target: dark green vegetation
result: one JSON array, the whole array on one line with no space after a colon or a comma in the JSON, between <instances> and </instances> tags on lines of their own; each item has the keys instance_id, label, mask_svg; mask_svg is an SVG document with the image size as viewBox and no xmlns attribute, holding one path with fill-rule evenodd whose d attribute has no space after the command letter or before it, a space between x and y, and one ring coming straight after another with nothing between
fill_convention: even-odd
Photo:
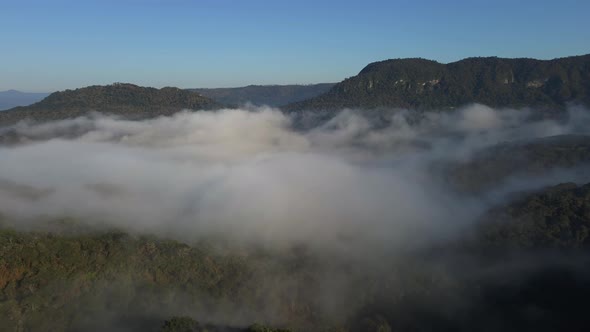
<instances>
[{"instance_id":1,"label":"dark green vegetation","mask_svg":"<svg viewBox=\"0 0 590 332\"><path fill-rule=\"evenodd\" d=\"M590 249L590 184L580 186L570 183L550 187L540 192L523 194L512 202L489 212L482 224L482 235L486 243L499 248L559 248L563 249L582 248Z\"/></svg>"},{"instance_id":2,"label":"dark green vegetation","mask_svg":"<svg viewBox=\"0 0 590 332\"><path fill-rule=\"evenodd\" d=\"M590 104L590 55L585 55L545 61L525 58L511 59L493 57L485 58L469 58L453 63L445 64L423 59L399 59L382 61L369 64L356 76L347 79L335 85L329 92L309 100L291 104L284 108L289 111L304 110L339 110L343 108L399 108L422 109L445 109L458 107L471 103L480 103L493 107L534 107L557 108L562 107L568 102L578 102Z\"/></svg>"},{"instance_id":3,"label":"dark green vegetation","mask_svg":"<svg viewBox=\"0 0 590 332\"><path fill-rule=\"evenodd\" d=\"M296 331L353 331L370 332L393 331L550 331L567 325L571 331L583 331L588 321L584 304L590 294L590 267L587 252L590 247L590 185L562 184L536 192L517 194L513 202L493 208L483 218L473 235L451 241L444 250L426 250L402 255L378 254L367 260L327 256L298 247L281 251L250 248L218 248L204 243L191 245L149 236L131 235L116 231L98 232L64 223L50 231L41 232L17 231L5 227L0 233L0 330L15 331L105 330L118 328L127 331L253 331L277 332L288 331L255 324L261 322L268 326L287 326Z\"/></svg>"},{"instance_id":4,"label":"dark green vegetation","mask_svg":"<svg viewBox=\"0 0 590 332\"><path fill-rule=\"evenodd\" d=\"M0 233L0 320L7 331L19 330L34 331L56 331L72 329L101 330L116 327L134 330L156 330L167 316L190 309L192 314L200 314L210 319L222 308L228 311L227 315L236 314L235 321L240 322L236 309L241 307L244 313L262 310L261 293L265 284L256 285L250 282L256 266L238 254L217 254L202 247L192 247L178 242L147 237L135 237L119 232L84 233L80 232L47 232L40 233L20 232L4 229Z\"/></svg>"},{"instance_id":5,"label":"dark green vegetation","mask_svg":"<svg viewBox=\"0 0 590 332\"><path fill-rule=\"evenodd\" d=\"M527 140L520 140L498 144L479 151L467 161L446 166L450 181L455 187L464 192L475 193L491 189L508 180L515 180L547 173L552 170L556 171L584 167L588 167L590 163L590 136L580 135L559 135ZM587 171L587 168L579 171Z\"/></svg>"},{"instance_id":6,"label":"dark green vegetation","mask_svg":"<svg viewBox=\"0 0 590 332\"><path fill-rule=\"evenodd\" d=\"M235 328L211 325L209 324L201 324L195 320L189 317L184 316L182 317L174 317L164 322L164 324L160 330L160 332L289 332L289 330L283 329L277 329L268 327L258 324L254 324L246 328Z\"/></svg>"},{"instance_id":7,"label":"dark green vegetation","mask_svg":"<svg viewBox=\"0 0 590 332\"><path fill-rule=\"evenodd\" d=\"M131 84L116 83L111 85L103 86L93 86L53 93L41 101L26 107L17 107L0 113L0 125L9 125L25 119L40 122L73 118L85 115L91 112L100 112L133 119L141 119L165 115L170 115L184 109L197 110L220 108L219 104L208 98L202 96L197 93L171 87L159 89L142 87Z\"/></svg>"},{"instance_id":8,"label":"dark green vegetation","mask_svg":"<svg viewBox=\"0 0 590 332\"><path fill-rule=\"evenodd\" d=\"M189 89L190 91L194 91L204 96L215 100L226 105L234 105L239 106L247 103L251 103L255 105L266 105L275 107L312 98L324 93L334 86L334 83L319 83L321 84L298 85L251 85L244 87L233 88Z\"/></svg>"},{"instance_id":9,"label":"dark green vegetation","mask_svg":"<svg viewBox=\"0 0 590 332\"><path fill-rule=\"evenodd\" d=\"M0 111L12 108L18 106L26 106L36 102L48 96L48 93L31 93L12 90L6 91L0 91Z\"/></svg>"},{"instance_id":10,"label":"dark green vegetation","mask_svg":"<svg viewBox=\"0 0 590 332\"><path fill-rule=\"evenodd\" d=\"M388 60L369 64L357 75L334 85L330 84L271 86L249 86L241 88L184 90L170 87L159 89L141 87L130 84L116 84L105 86L95 86L53 93L41 101L29 106L17 107L0 113L0 125L13 124L21 120L46 121L77 117L93 111L110 113L129 118L144 118L172 114L183 109L199 110L220 108L220 103L238 105L247 102L275 106L291 103L283 108L288 111L310 110L319 111L335 111L344 108L408 108L421 110L430 109L450 109L471 103L481 103L493 107L534 107L544 109L561 109L569 102L590 103L590 55L549 60L489 58L470 58L445 65L437 62L423 59L402 59Z\"/></svg>"},{"instance_id":11,"label":"dark green vegetation","mask_svg":"<svg viewBox=\"0 0 590 332\"><path fill-rule=\"evenodd\" d=\"M0 233L0 320L3 324L0 330L17 331L109 330L117 328L130 331L157 331L161 328L165 331L250 331L281 332L286 330L269 328L255 323L263 321L270 325L290 325L304 331L314 330L323 331L337 328L342 331L351 331L346 316L368 299L375 296L377 285L365 279L369 275L378 280L376 271L363 271L367 265L344 264L338 260L320 262L321 257L313 257L305 250L298 248L277 253L259 249L245 251L236 249L223 253L204 245L191 246L173 241L141 236L132 236L119 232L19 232L4 228ZM332 295L338 306L323 308ZM179 314L197 318L200 323L188 318L168 319ZM411 284L424 282L408 280Z\"/></svg>"}]
</instances>

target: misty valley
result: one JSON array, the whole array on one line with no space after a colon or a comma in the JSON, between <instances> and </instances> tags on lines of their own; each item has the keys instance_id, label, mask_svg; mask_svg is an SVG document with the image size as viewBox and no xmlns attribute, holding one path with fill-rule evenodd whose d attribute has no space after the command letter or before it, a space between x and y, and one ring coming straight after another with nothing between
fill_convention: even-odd
<instances>
[{"instance_id":1,"label":"misty valley","mask_svg":"<svg viewBox=\"0 0 590 332\"><path fill-rule=\"evenodd\" d=\"M2 212L0 240L0 314L6 330L261 331L308 331L553 330L565 323L580 329L588 322L583 310L590 291L587 247L590 242L590 139L590 113L582 107L571 107L557 116L539 117L535 109L495 109L476 104L448 112L396 110L374 112L343 110L331 118L314 120L314 114L288 114L272 108L230 109L195 112L186 111L142 121L97 114L50 122L22 122L1 128L0 208Z\"/></svg>"},{"instance_id":2,"label":"misty valley","mask_svg":"<svg viewBox=\"0 0 590 332\"><path fill-rule=\"evenodd\" d=\"M335 332L448 331L526 331L586 331L590 320L586 312L590 284L590 55L548 60L488 58L470 58L446 65L423 59L398 59L372 63L355 76L335 84L207 89L151 88L122 83L55 92L30 105L19 106L0 112L0 331L244 331L257 332L318 331Z\"/></svg>"}]
</instances>

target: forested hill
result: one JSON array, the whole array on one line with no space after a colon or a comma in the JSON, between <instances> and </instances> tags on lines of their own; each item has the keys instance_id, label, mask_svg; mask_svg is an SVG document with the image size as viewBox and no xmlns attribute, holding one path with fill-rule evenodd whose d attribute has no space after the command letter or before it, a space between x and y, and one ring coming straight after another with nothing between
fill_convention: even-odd
<instances>
[{"instance_id":1,"label":"forested hill","mask_svg":"<svg viewBox=\"0 0 590 332\"><path fill-rule=\"evenodd\" d=\"M327 93L311 99L286 106L285 110L335 110L345 108L382 108L442 109L458 107L470 103L480 103L495 107L521 107L528 106L561 107L570 102L590 103L590 54L549 60L540 60L525 58L512 59L493 57L469 58L447 64L419 58L386 60L369 64L360 73L337 84Z\"/></svg>"},{"instance_id":2,"label":"forested hill","mask_svg":"<svg viewBox=\"0 0 590 332\"><path fill-rule=\"evenodd\" d=\"M234 88L190 89L190 91L194 91L219 102L225 104L238 106L243 104L250 103L257 105L280 106L312 98L324 93L334 86L334 83L319 83L321 84L298 85L252 85Z\"/></svg>"},{"instance_id":3,"label":"forested hill","mask_svg":"<svg viewBox=\"0 0 590 332\"><path fill-rule=\"evenodd\" d=\"M525 248L551 248L574 249L587 248L590 244L590 184L578 185L571 183L564 183L531 193L521 195L509 203L491 210L484 216L480 233L480 245L486 245L504 249Z\"/></svg>"},{"instance_id":4,"label":"forested hill","mask_svg":"<svg viewBox=\"0 0 590 332\"><path fill-rule=\"evenodd\" d=\"M116 83L111 85L101 86L92 86L71 90L67 90L53 93L41 101L26 107L17 107L0 113L0 125L12 124L22 120L29 119L35 121L50 121L77 117L92 112L110 113L128 118L147 118L162 115L169 115L184 109L198 110L205 109L212 109L220 107L218 103L197 93L173 87L167 87L159 89L122 83Z\"/></svg>"}]
</instances>

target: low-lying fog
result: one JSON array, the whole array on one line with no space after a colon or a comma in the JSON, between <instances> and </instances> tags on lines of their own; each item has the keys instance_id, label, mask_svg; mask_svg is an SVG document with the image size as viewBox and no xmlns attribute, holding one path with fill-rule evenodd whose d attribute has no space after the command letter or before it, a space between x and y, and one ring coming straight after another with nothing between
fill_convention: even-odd
<instances>
[{"instance_id":1,"label":"low-lying fog","mask_svg":"<svg viewBox=\"0 0 590 332\"><path fill-rule=\"evenodd\" d=\"M590 134L590 113L580 108L571 108L563 119L530 119L536 110L496 110L480 105L472 105L453 112L424 113L418 118L406 110L382 113L379 120L360 111L344 110L332 119L309 129L295 129L293 117L269 108L193 112L185 111L172 116L140 121L131 121L100 115L37 125L24 123L0 130L0 135L11 135L13 142L0 147L0 212L21 222L66 216L142 232L160 232L177 238L190 239L222 234L232 240L272 245L301 243L328 248L348 248L360 246L412 247L453 236L498 199L498 195L467 195L452 188L436 165L456 161L466 161L477 151L501 142L567 134ZM548 183L546 176L519 181L508 181L501 192L525 189L568 181L586 181L580 173L560 172Z\"/></svg>"}]
</instances>

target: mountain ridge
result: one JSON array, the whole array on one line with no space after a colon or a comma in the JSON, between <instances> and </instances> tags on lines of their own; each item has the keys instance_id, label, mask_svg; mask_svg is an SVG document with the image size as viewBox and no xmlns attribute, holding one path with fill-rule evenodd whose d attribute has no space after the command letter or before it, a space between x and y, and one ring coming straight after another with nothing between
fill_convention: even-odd
<instances>
[{"instance_id":1,"label":"mountain ridge","mask_svg":"<svg viewBox=\"0 0 590 332\"><path fill-rule=\"evenodd\" d=\"M289 104L283 108L288 111L313 110L335 110L345 108L401 108L424 109L450 109L473 103L479 103L494 107L528 107L563 108L567 103L574 102L590 104L590 54L545 60L523 58L473 57L446 64L421 58L390 59L371 63L364 67L356 76L350 77L337 84L325 94L300 102Z\"/></svg>"},{"instance_id":2,"label":"mountain ridge","mask_svg":"<svg viewBox=\"0 0 590 332\"><path fill-rule=\"evenodd\" d=\"M4 111L0 113L0 125L9 125L26 119L39 122L66 119L85 115L91 112L102 112L133 119L149 118L164 115L170 115L183 109L200 110L209 110L222 107L218 103L197 93L173 87L165 87L160 89L149 87L143 87L128 83L115 83L110 85L96 85L70 90L55 92L40 101L29 106L17 107Z\"/></svg>"},{"instance_id":3,"label":"mountain ridge","mask_svg":"<svg viewBox=\"0 0 590 332\"><path fill-rule=\"evenodd\" d=\"M318 84L266 85L250 85L242 87L222 88L196 88L187 90L197 92L204 96L215 100L223 104L230 105L242 105L248 103L260 106L264 105L275 107L312 98L327 91L337 83L316 83Z\"/></svg>"}]
</instances>

